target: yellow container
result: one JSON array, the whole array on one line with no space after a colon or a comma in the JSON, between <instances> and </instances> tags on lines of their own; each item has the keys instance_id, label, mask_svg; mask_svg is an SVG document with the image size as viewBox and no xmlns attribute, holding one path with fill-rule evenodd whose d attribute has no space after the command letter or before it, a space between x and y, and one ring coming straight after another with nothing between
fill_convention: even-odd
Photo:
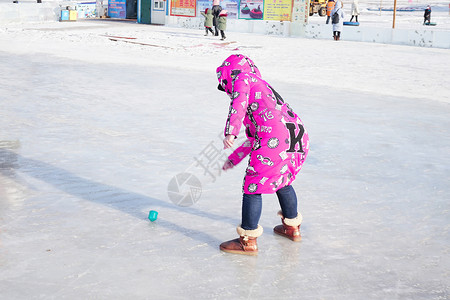
<instances>
[{"instance_id":1,"label":"yellow container","mask_svg":"<svg viewBox=\"0 0 450 300\"><path fill-rule=\"evenodd\" d=\"M70 10L69 13L69 20L72 21L76 21L77 19L77 11L75 10Z\"/></svg>"}]
</instances>

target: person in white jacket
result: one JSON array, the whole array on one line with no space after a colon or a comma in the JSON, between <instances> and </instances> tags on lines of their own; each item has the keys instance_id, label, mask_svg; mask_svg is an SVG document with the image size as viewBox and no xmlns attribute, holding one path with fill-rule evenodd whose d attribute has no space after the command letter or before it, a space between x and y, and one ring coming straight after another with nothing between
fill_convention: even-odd
<instances>
[{"instance_id":1,"label":"person in white jacket","mask_svg":"<svg viewBox=\"0 0 450 300\"><path fill-rule=\"evenodd\" d=\"M344 17L345 17L343 9L343 5L342 1L338 0L336 3L335 8L331 11L333 30L333 36L334 40L338 40L340 39L340 35L343 28ZM335 12L339 17L337 21L334 14L335 14Z\"/></svg>"},{"instance_id":2,"label":"person in white jacket","mask_svg":"<svg viewBox=\"0 0 450 300\"><path fill-rule=\"evenodd\" d=\"M358 22L358 15L360 14L359 5L359 0L353 0L352 7L352 15L350 21L351 23L354 17L356 18L356 22Z\"/></svg>"}]
</instances>

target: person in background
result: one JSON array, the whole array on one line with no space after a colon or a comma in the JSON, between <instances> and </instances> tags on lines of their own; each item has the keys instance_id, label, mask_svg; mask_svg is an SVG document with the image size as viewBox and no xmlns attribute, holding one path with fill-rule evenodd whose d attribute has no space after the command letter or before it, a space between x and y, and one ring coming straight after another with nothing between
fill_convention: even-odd
<instances>
[{"instance_id":1,"label":"person in background","mask_svg":"<svg viewBox=\"0 0 450 300\"><path fill-rule=\"evenodd\" d=\"M429 25L431 21L431 9L430 5L428 5L424 12L424 23L422 24L426 25Z\"/></svg>"},{"instance_id":2,"label":"person in background","mask_svg":"<svg viewBox=\"0 0 450 300\"><path fill-rule=\"evenodd\" d=\"M213 0L212 12L213 16L213 25L215 28L215 34L213 35L217 36L219 35L218 28L218 19L219 15L222 10L222 8L220 5L220 0Z\"/></svg>"},{"instance_id":3,"label":"person in background","mask_svg":"<svg viewBox=\"0 0 450 300\"><path fill-rule=\"evenodd\" d=\"M212 29L213 23L213 17L211 9L206 8L205 11L200 13L205 17L204 27L205 25L205 32L206 30L205 36L207 36L210 31L214 36L214 33Z\"/></svg>"},{"instance_id":4,"label":"person in background","mask_svg":"<svg viewBox=\"0 0 450 300\"><path fill-rule=\"evenodd\" d=\"M335 1L333 0L329 0L327 4L327 17L326 24L329 24L329 22L331 18L331 11L334 9L335 5Z\"/></svg>"},{"instance_id":5,"label":"person in background","mask_svg":"<svg viewBox=\"0 0 450 300\"><path fill-rule=\"evenodd\" d=\"M340 40L341 30L342 32L343 26L343 21L345 16L344 14L342 1L338 0L336 3L335 7L332 11L331 13L333 28L333 37L336 41Z\"/></svg>"},{"instance_id":6,"label":"person in background","mask_svg":"<svg viewBox=\"0 0 450 300\"><path fill-rule=\"evenodd\" d=\"M219 15L218 22L218 29L220 32L221 36L221 40L225 40L226 38L225 34L227 19L227 12L226 10L222 10Z\"/></svg>"},{"instance_id":7,"label":"person in background","mask_svg":"<svg viewBox=\"0 0 450 300\"><path fill-rule=\"evenodd\" d=\"M352 5L352 15L350 21L351 23L354 17L355 17L356 22L358 22L358 15L360 14L359 7L359 0L353 0Z\"/></svg>"}]
</instances>

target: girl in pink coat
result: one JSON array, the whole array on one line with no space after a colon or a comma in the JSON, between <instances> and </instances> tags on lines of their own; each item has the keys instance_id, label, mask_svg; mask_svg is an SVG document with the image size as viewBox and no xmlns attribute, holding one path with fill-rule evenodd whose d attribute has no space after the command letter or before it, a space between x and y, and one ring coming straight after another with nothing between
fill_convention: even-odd
<instances>
[{"instance_id":1,"label":"girl in pink coat","mask_svg":"<svg viewBox=\"0 0 450 300\"><path fill-rule=\"evenodd\" d=\"M224 148L231 148L243 125L248 139L231 154L223 167L224 171L240 163L246 156L250 156L243 184L242 223L236 228L240 238L221 243L220 249L227 252L251 255L256 255L258 250L256 240L262 233L262 227L258 224L261 215L262 205L262 194L277 194L281 208L280 215L282 220L282 224L274 228L274 232L295 241L300 241L300 225L303 218L297 210L297 197L291 184L300 170L309 150L308 135L299 117L272 87L262 79L259 71L251 59L246 56L240 54L229 56L217 70L219 84L218 89L226 92L231 98L230 107L225 129Z\"/></svg>"}]
</instances>

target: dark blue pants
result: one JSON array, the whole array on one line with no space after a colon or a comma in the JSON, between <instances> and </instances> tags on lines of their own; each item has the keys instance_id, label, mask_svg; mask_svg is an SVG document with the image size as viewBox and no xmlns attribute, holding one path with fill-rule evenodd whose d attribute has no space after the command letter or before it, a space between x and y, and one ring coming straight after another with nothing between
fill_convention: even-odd
<instances>
[{"instance_id":1,"label":"dark blue pants","mask_svg":"<svg viewBox=\"0 0 450 300\"><path fill-rule=\"evenodd\" d=\"M257 228L261 214L262 210L262 194L243 194L242 211L242 220L241 227L246 230L252 230ZM297 199L295 191L291 185L279 189L276 193L281 207L281 209L284 217L291 219L297 217Z\"/></svg>"}]
</instances>

